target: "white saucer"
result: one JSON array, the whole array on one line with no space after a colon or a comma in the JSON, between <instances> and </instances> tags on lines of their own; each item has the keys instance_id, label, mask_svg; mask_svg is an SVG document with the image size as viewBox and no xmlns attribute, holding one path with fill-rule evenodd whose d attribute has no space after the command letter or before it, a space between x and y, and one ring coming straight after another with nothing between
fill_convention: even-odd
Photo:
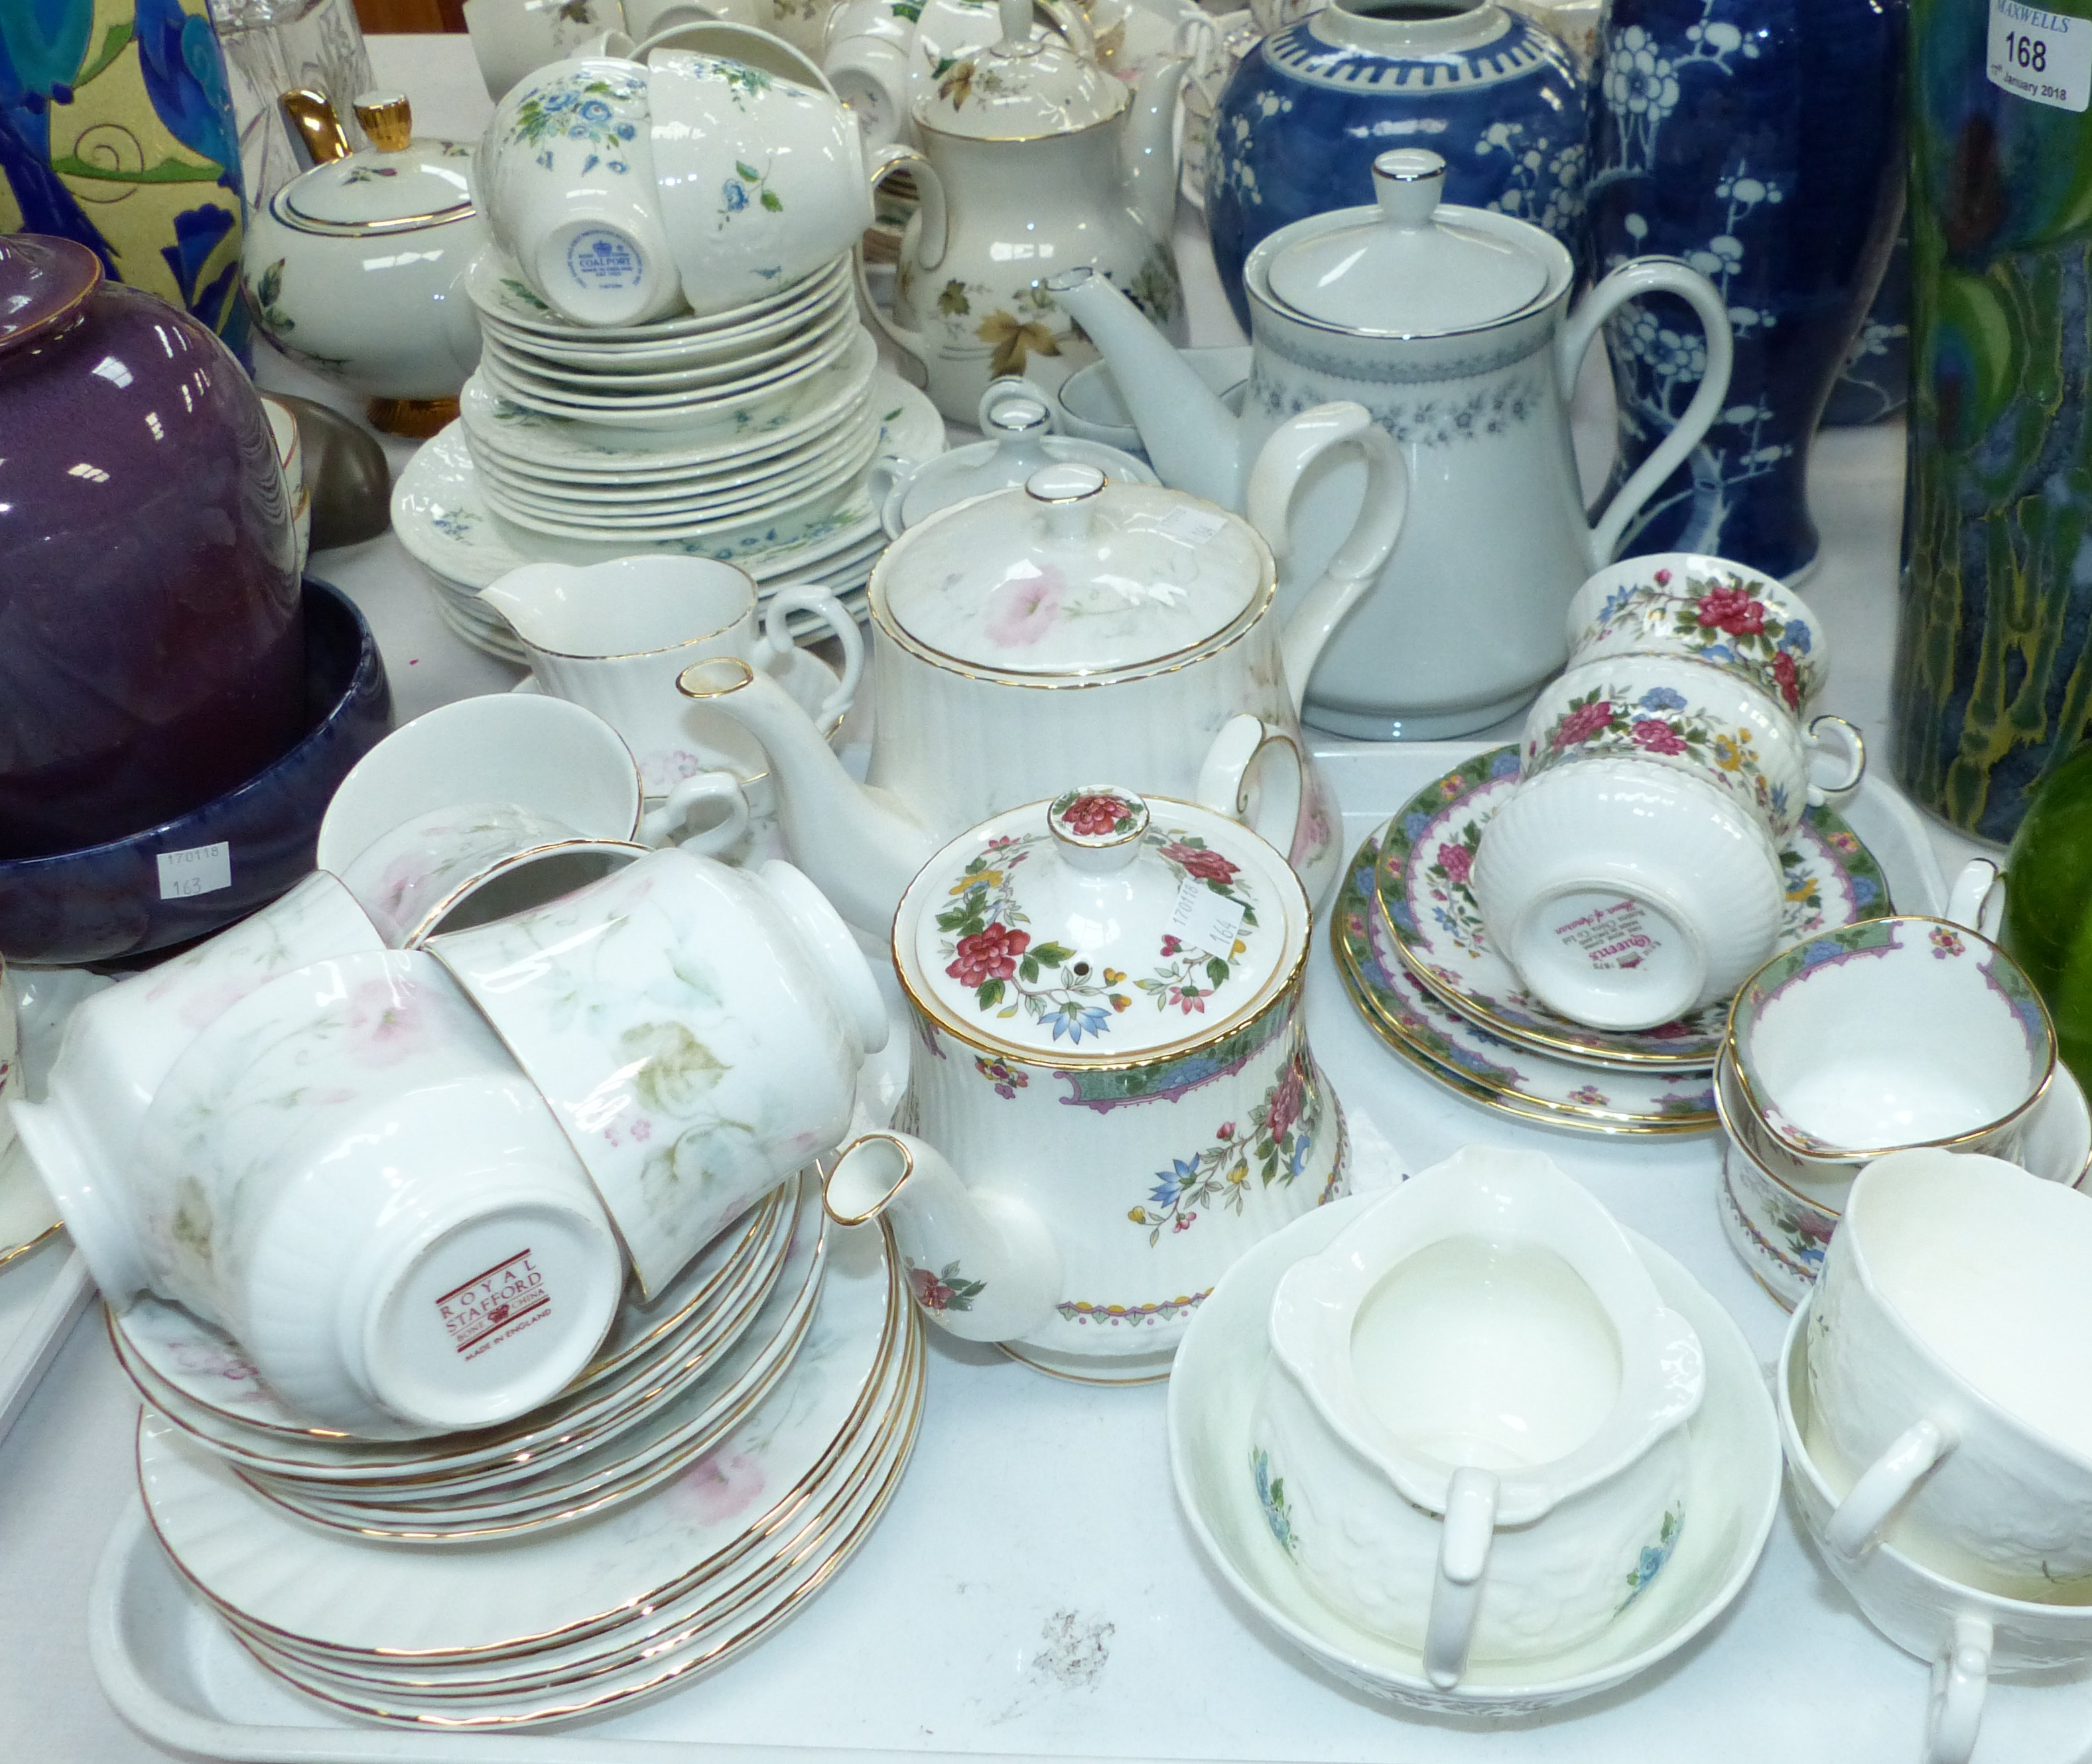
<instances>
[{"instance_id":1,"label":"white saucer","mask_svg":"<svg viewBox=\"0 0 2092 1764\"><path fill-rule=\"evenodd\" d=\"M1420 1654L1358 1628L1320 1606L1271 1531L1256 1495L1249 1446L1250 1418L1268 1358L1267 1318L1278 1279L1294 1262L1316 1253L1381 1196L1361 1196L1320 1208L1269 1238L1236 1263L1201 1307L1178 1348L1169 1393L1169 1427L1174 1480L1193 1534L1218 1572L1257 1616L1316 1664L1368 1694L1437 1714L1492 1718L1529 1714L1610 1689L1658 1663L1702 1632L1733 1600L1757 1563L1779 1502L1782 1464L1778 1423L1757 1362L1732 1320L1672 1257L1632 1231L1627 1233L1666 1303L1686 1316L1700 1335L1707 1364L1706 1397L1691 1426L1688 1518L1670 1564L1614 1624L1594 1641L1541 1661L1474 1667L1455 1689L1441 1693L1427 1680Z\"/></svg>"}]
</instances>

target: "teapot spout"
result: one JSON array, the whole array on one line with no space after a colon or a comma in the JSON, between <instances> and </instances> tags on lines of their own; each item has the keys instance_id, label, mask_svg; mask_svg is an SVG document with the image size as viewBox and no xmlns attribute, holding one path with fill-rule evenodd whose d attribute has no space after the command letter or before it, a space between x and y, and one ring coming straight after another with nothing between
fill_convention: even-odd
<instances>
[{"instance_id":1,"label":"teapot spout","mask_svg":"<svg viewBox=\"0 0 2092 1764\"><path fill-rule=\"evenodd\" d=\"M1245 473L1237 419L1126 295L1090 266L1078 266L1051 278L1045 285L1104 355L1159 477L1165 485L1201 496L1223 508L1242 508Z\"/></svg>"},{"instance_id":2,"label":"teapot spout","mask_svg":"<svg viewBox=\"0 0 2092 1764\"><path fill-rule=\"evenodd\" d=\"M1152 240L1168 250L1174 227L1179 176L1178 163L1174 148L1174 123L1178 95L1191 64L1187 58L1178 55L1148 67L1135 88L1120 142L1122 183L1130 205Z\"/></svg>"},{"instance_id":3,"label":"teapot spout","mask_svg":"<svg viewBox=\"0 0 2092 1764\"><path fill-rule=\"evenodd\" d=\"M992 1342L1021 1339L1049 1322L1062 1286L1061 1257L1051 1236L1033 1212L1018 1201L964 1184L943 1156L919 1139L894 1132L875 1132L854 1141L828 1173L824 1184L824 1205L830 1217L843 1225L859 1225L884 1216L906 1265L912 1296L932 1321L962 1339Z\"/></svg>"},{"instance_id":4,"label":"teapot spout","mask_svg":"<svg viewBox=\"0 0 2092 1764\"><path fill-rule=\"evenodd\" d=\"M776 776L781 821L793 859L851 925L875 936L884 937L907 883L940 842L888 792L860 784L849 775L806 711L775 680L732 656L698 662L685 670L676 683L684 695L721 710L747 729L763 746Z\"/></svg>"}]
</instances>

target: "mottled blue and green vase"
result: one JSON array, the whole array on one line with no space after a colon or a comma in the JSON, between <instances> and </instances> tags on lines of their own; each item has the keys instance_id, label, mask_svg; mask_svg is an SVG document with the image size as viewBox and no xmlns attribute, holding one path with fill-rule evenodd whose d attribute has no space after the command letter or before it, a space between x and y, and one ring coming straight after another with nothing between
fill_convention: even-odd
<instances>
[{"instance_id":1,"label":"mottled blue and green vase","mask_svg":"<svg viewBox=\"0 0 2092 1764\"><path fill-rule=\"evenodd\" d=\"M1911 0L1913 368L1901 615L1894 680L1896 776L1920 802L1955 826L1992 841L2010 840L2041 780L2078 742L2092 710L2092 115L2025 99L1990 83L1986 64L1990 0ZM2049 0L2049 11L2086 17L2085 0Z\"/></svg>"},{"instance_id":2,"label":"mottled blue and green vase","mask_svg":"<svg viewBox=\"0 0 2092 1764\"><path fill-rule=\"evenodd\" d=\"M238 136L223 55L203 0L0 0L0 231L22 230L72 239L97 252L108 277L157 294L197 316L247 360L249 334L238 277L243 232L243 197Z\"/></svg>"}]
</instances>

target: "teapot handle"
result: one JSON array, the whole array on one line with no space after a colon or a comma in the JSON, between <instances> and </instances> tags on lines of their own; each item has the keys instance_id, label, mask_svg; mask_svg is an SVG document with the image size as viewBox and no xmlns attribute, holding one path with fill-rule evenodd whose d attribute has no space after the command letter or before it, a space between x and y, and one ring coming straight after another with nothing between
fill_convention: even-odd
<instances>
[{"instance_id":1,"label":"teapot handle","mask_svg":"<svg viewBox=\"0 0 2092 1764\"><path fill-rule=\"evenodd\" d=\"M1596 571L1611 563L1628 523L1705 438L1726 401L1733 364L1733 332L1723 297L1706 278L1675 258L1641 257L1615 268L1594 287L1559 334L1557 347L1560 385L1565 402L1572 397L1586 353L1606 319L1627 302L1659 291L1677 294L1692 305L1700 318L1705 334L1707 362L1701 383L1683 416L1670 433L1617 492L1591 531L1587 554L1588 567Z\"/></svg>"},{"instance_id":2,"label":"teapot handle","mask_svg":"<svg viewBox=\"0 0 2092 1764\"><path fill-rule=\"evenodd\" d=\"M795 611L811 611L824 623L842 650L844 666L839 682L826 693L813 718L823 737L832 736L847 715L858 692L863 667L862 639L855 619L830 590L817 584L800 584L779 588L770 597L764 621L759 663L767 672L776 673L800 650L789 628L788 615Z\"/></svg>"},{"instance_id":3,"label":"teapot handle","mask_svg":"<svg viewBox=\"0 0 2092 1764\"><path fill-rule=\"evenodd\" d=\"M1286 623L1280 645L1295 712L1299 710L1313 667L1329 638L1377 578L1399 537L1407 512L1408 476L1401 451L1361 404L1341 401L1314 407L1282 425L1267 440L1251 470L1245 501L1246 515L1282 563L1291 550L1290 502L1302 478L1320 457L1340 447L1353 447L1366 461L1367 479L1359 513L1320 580L1309 589Z\"/></svg>"},{"instance_id":4,"label":"teapot handle","mask_svg":"<svg viewBox=\"0 0 2092 1764\"><path fill-rule=\"evenodd\" d=\"M938 177L925 156L914 147L897 144L880 149L873 156L868 172L869 188L875 195L885 178L904 166L914 168L920 192L918 244L920 269L934 270L944 257L948 239L944 193ZM901 327L873 298L868 282L862 242L853 249L855 279L860 304L881 331L899 348L927 367L928 357L927 343L920 331Z\"/></svg>"},{"instance_id":5,"label":"teapot handle","mask_svg":"<svg viewBox=\"0 0 2092 1764\"><path fill-rule=\"evenodd\" d=\"M1305 764L1299 744L1290 732L1247 712L1232 717L1213 738L1203 760L1194 794L1199 804L1246 825L1290 860L1309 796Z\"/></svg>"}]
</instances>

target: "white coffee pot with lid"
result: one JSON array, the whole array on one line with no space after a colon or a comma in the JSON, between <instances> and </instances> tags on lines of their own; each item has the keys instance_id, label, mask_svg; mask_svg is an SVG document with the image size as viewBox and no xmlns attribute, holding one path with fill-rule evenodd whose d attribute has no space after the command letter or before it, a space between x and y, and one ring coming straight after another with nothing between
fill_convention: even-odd
<instances>
[{"instance_id":1,"label":"white coffee pot with lid","mask_svg":"<svg viewBox=\"0 0 2092 1764\"><path fill-rule=\"evenodd\" d=\"M1401 528L1406 498L1398 451L1358 405L1334 404L1303 413L1271 438L1250 484L1251 520L1160 486L1109 481L1095 466L1070 462L1041 469L1024 485L942 509L896 539L875 569L868 590L877 695L867 782L851 777L802 706L772 678L729 657L686 668L680 688L735 718L763 743L778 782L781 818L793 855L855 927L881 936L915 871L943 841L1009 804L1054 791L1070 774L1123 778L1130 787L1199 801L1247 822L1289 857L1316 899L1333 882L1341 858L1341 822L1300 741L1296 687L1379 569ZM1284 621L1276 614L1277 554L1288 550L1292 490L1317 461L1355 450L1364 455L1373 494L1321 580Z\"/></svg>"},{"instance_id":2,"label":"white coffee pot with lid","mask_svg":"<svg viewBox=\"0 0 2092 1764\"><path fill-rule=\"evenodd\" d=\"M1244 266L1254 343L1251 378L1238 420L1106 278L1076 267L1045 284L1104 355L1161 479L1230 507L1240 507L1248 464L1271 429L1303 408L1338 395L1360 401L1403 449L1414 503L1398 546L1348 627L1346 644L1325 655L1305 688L1308 720L1341 734L1382 739L1437 739L1485 727L1522 705L1566 658L1563 617L1580 584L1610 559L1630 520L1695 449L1722 407L1731 363L1731 327L1721 296L1705 277L1675 259L1640 258L1617 268L1571 313L1575 265L1566 248L1540 229L1508 216L1441 203L1445 162L1424 149L1383 153L1373 165L1377 205L1333 211L1290 224L1260 243ZM1567 408L1588 348L1608 317L1627 302L1657 291L1680 295L1697 313L1705 339L1675 339L1681 364L1699 354L1700 386L1680 424L1615 494L1595 525L1585 517ZM1303 496L1302 531L1339 530L1364 493L1355 472L1324 472Z\"/></svg>"}]
</instances>

